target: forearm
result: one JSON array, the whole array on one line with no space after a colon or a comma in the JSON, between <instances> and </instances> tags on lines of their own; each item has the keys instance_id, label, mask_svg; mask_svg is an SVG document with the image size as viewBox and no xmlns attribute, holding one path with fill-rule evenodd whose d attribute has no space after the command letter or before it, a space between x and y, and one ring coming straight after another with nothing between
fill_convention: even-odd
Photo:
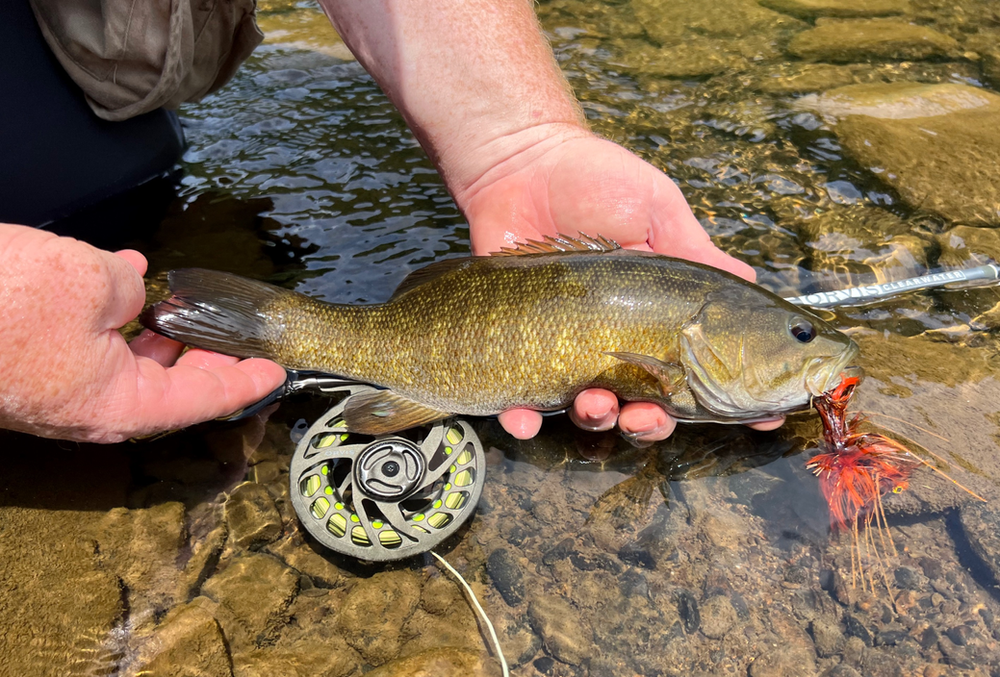
<instances>
[{"instance_id":1,"label":"forearm","mask_svg":"<svg viewBox=\"0 0 1000 677\"><path fill-rule=\"evenodd\" d=\"M526 0L320 0L323 7L352 51L401 111L423 147L428 151L460 205L488 173L514 161L520 165L545 152L561 138L586 133L582 115L539 27L530 2Z\"/></svg>"}]
</instances>

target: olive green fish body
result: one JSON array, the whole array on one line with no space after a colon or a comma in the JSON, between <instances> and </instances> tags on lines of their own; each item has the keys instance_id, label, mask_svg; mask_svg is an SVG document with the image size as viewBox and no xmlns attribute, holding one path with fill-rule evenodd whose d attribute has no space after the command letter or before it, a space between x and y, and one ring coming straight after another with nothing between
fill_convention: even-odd
<instances>
[{"instance_id":1,"label":"olive green fish body","mask_svg":"<svg viewBox=\"0 0 1000 677\"><path fill-rule=\"evenodd\" d=\"M289 368L326 372L387 388L375 416L388 420L407 407L414 409L404 422L434 420L447 414L492 415L517 406L549 411L567 406L583 388L606 387L626 399L658 402L680 420L748 421L807 406L812 390L824 388L857 352L851 341L809 314L730 274L679 259L618 249L614 251L581 251L444 260L413 273L387 303L367 306L330 305L303 295L210 271L176 271L170 275L174 297L143 317L149 327L190 344L245 357L268 357ZM802 344L788 332L796 317L817 328L817 340ZM235 318L218 331L218 315ZM392 407L385 404L389 397L399 398Z\"/></svg>"}]
</instances>

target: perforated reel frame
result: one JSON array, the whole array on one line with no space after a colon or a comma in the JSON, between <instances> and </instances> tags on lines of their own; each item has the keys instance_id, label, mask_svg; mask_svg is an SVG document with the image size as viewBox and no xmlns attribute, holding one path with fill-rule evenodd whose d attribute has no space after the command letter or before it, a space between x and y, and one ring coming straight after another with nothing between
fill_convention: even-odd
<instances>
[{"instance_id":1,"label":"perforated reel frame","mask_svg":"<svg viewBox=\"0 0 1000 677\"><path fill-rule=\"evenodd\" d=\"M485 477L485 456L481 441L466 420L452 419L431 426L377 437L345 432L346 425L341 415L351 396L371 390L368 386L346 386L347 397L320 417L299 441L290 464L290 494L294 508L303 527L319 542L338 553L369 561L397 560L427 552L456 531L471 515L480 499Z\"/></svg>"}]
</instances>

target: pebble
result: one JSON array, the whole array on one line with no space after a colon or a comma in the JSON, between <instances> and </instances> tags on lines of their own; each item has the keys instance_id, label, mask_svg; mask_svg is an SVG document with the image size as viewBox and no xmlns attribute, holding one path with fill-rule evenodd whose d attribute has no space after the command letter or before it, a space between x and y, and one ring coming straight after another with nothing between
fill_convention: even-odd
<instances>
[{"instance_id":1,"label":"pebble","mask_svg":"<svg viewBox=\"0 0 1000 677\"><path fill-rule=\"evenodd\" d=\"M840 629L839 625L824 619L815 619L810 625L810 631L814 640L817 652L822 657L829 657L838 653L844 645L845 639L844 635Z\"/></svg>"},{"instance_id":2,"label":"pebble","mask_svg":"<svg viewBox=\"0 0 1000 677\"><path fill-rule=\"evenodd\" d=\"M865 627L863 623L853 616L849 615L845 615L844 619L845 631L846 635L859 638L863 641L866 646L871 647L873 644L873 639L869 630Z\"/></svg>"},{"instance_id":3,"label":"pebble","mask_svg":"<svg viewBox=\"0 0 1000 677\"><path fill-rule=\"evenodd\" d=\"M737 622L737 613L729 598L723 595L717 595L707 600L700 608L701 622L700 629L703 634L712 639L721 639L730 631Z\"/></svg>"},{"instance_id":4,"label":"pebble","mask_svg":"<svg viewBox=\"0 0 1000 677\"><path fill-rule=\"evenodd\" d=\"M592 654L594 641L592 630L580 617L580 613L566 600L552 595L544 595L531 602L528 609L528 615L533 629L540 635L546 651L561 662L576 666L581 664Z\"/></svg>"},{"instance_id":5,"label":"pebble","mask_svg":"<svg viewBox=\"0 0 1000 677\"><path fill-rule=\"evenodd\" d=\"M491 553L487 559L486 569L498 591L509 606L515 607L521 604L525 595L524 577L521 567L512 551L506 548L498 548Z\"/></svg>"},{"instance_id":6,"label":"pebble","mask_svg":"<svg viewBox=\"0 0 1000 677\"><path fill-rule=\"evenodd\" d=\"M254 482L245 482L234 489L226 501L224 508L224 516L234 543L242 548L254 548L272 542L282 535L283 528L282 521L272 497L265 487Z\"/></svg>"},{"instance_id":7,"label":"pebble","mask_svg":"<svg viewBox=\"0 0 1000 677\"><path fill-rule=\"evenodd\" d=\"M916 570L907 566L901 566L896 568L895 573L895 579L898 586L904 589L911 590L915 590L921 587L920 577Z\"/></svg>"},{"instance_id":8,"label":"pebble","mask_svg":"<svg viewBox=\"0 0 1000 677\"><path fill-rule=\"evenodd\" d=\"M692 593L686 590L682 590L677 593L677 609L686 633L690 634L695 632L699 629L701 622L699 607L696 599Z\"/></svg>"},{"instance_id":9,"label":"pebble","mask_svg":"<svg viewBox=\"0 0 1000 677\"><path fill-rule=\"evenodd\" d=\"M852 667L843 664L839 664L824 673L823 677L861 677L860 673Z\"/></svg>"}]
</instances>

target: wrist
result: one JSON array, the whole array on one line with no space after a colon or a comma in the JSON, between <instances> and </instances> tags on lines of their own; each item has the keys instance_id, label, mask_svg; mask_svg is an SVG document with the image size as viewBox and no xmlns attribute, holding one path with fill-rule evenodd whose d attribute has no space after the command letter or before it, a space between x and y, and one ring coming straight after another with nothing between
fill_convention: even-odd
<instances>
[{"instance_id":1,"label":"wrist","mask_svg":"<svg viewBox=\"0 0 1000 677\"><path fill-rule=\"evenodd\" d=\"M467 157L455 157L453 170L442 160L442 174L458 206L463 212L467 212L469 206L483 190L516 174L532 164L540 165L539 161L547 156L557 156L567 142L587 138L596 138L580 121L559 121L532 125L516 131L482 139L481 144L467 153Z\"/></svg>"}]
</instances>

